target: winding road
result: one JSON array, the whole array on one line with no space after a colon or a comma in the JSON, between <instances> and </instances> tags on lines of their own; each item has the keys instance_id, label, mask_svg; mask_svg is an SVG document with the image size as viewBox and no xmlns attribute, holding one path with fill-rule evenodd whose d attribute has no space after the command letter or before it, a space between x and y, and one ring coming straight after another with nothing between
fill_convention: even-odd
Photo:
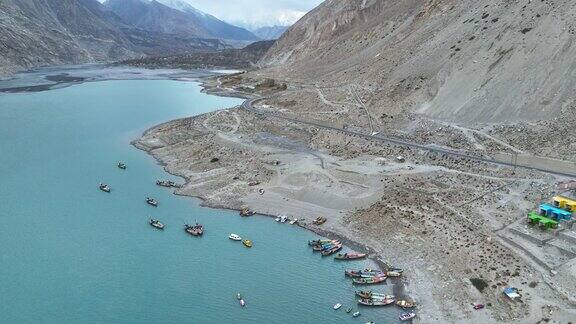
<instances>
[{"instance_id":1,"label":"winding road","mask_svg":"<svg viewBox=\"0 0 576 324\"><path fill-rule=\"evenodd\" d=\"M350 135L357 136L376 141L384 142L405 147L417 149L425 151L444 154L470 160L488 163L500 166L521 168L523 169L537 171L559 176L576 178L576 173L566 172L561 170L545 169L540 167L521 164L515 164L504 160L472 155L456 151L438 147L425 145L384 136L379 134L373 135L351 130L336 127L327 123L323 123L316 121L307 121L292 117L276 112L261 110L254 107L254 103L265 98L259 98L257 99L249 99L243 102L241 108L249 112L262 116L272 117L292 122L324 129L336 131Z\"/></svg>"}]
</instances>

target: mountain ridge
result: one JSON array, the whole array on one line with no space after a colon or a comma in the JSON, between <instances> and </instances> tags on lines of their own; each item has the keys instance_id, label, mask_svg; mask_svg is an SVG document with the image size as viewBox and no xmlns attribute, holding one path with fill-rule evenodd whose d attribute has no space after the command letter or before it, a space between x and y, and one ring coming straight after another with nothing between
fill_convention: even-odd
<instances>
[{"instance_id":1,"label":"mountain ridge","mask_svg":"<svg viewBox=\"0 0 576 324\"><path fill-rule=\"evenodd\" d=\"M552 2L505 2L493 0L456 2L448 0L409 1L373 0L360 1L346 0L328 0L309 13L287 31L260 62L265 71L278 77L310 82L323 82L331 84L354 84L369 89L368 104L380 114L397 114L408 111L441 120L465 123L487 123L547 119L570 110L574 105L574 97L571 93L576 81L569 72L576 68L573 19L576 15L576 4L568 1Z\"/></svg>"}]
</instances>

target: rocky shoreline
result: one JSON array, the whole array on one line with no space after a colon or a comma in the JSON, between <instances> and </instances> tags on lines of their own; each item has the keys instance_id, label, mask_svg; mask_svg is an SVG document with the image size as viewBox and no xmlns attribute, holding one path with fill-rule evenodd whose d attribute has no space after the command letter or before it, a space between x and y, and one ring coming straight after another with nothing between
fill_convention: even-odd
<instances>
[{"instance_id":1,"label":"rocky shoreline","mask_svg":"<svg viewBox=\"0 0 576 324\"><path fill-rule=\"evenodd\" d=\"M418 316L421 322L509 321L521 319L527 322L550 318L567 318L559 308L547 309L550 299L560 306L566 301L558 298L539 272L502 243L494 231L510 221L510 214L519 218L532 201L539 200L534 195L535 189L553 185L555 178L535 172L522 170L512 174L508 169L481 163L426 153L391 145L378 145L366 139L337 132L317 129L294 122L265 117L239 107L235 107L166 123L150 129L132 144L155 157L168 173L185 178L186 184L174 193L202 199L202 206L238 210L247 207L259 214L268 216L287 215L302 219L301 226L322 236L339 239L356 251L369 253L372 260L384 269L388 263L406 269L406 278L394 283L394 293L400 296L409 296L419 303ZM203 79L204 91L213 95L239 97L247 99L266 98L257 102L258 109L278 111L285 115L295 113L300 117L308 114L306 107L319 107L308 99L311 91L300 86L286 89L279 83L246 80L245 74ZM502 298L501 288L507 285L522 287L525 303L511 303ZM519 204L505 206L507 210L492 209L490 205L522 197ZM474 302L482 302L490 306L483 312L474 311L470 305ZM325 216L329 221L320 227L310 224L318 216ZM471 283L479 278L489 286L478 291ZM456 137L446 129L442 135L445 140ZM296 111L293 102L303 102ZM330 102L318 89L321 99ZM400 154L406 161L395 161ZM459 139L464 146L467 139Z\"/></svg>"}]
</instances>

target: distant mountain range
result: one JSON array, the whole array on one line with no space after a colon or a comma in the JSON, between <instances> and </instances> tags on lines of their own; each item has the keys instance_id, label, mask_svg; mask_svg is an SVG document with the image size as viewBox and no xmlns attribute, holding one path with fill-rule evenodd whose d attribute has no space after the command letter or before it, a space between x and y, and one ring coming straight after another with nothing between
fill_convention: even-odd
<instances>
[{"instance_id":1,"label":"distant mountain range","mask_svg":"<svg viewBox=\"0 0 576 324\"><path fill-rule=\"evenodd\" d=\"M202 12L179 0L110 0L105 5L95 0L0 0L0 75L20 70L44 65L73 64L100 61L114 61L145 56L156 56L218 50L231 47L230 43L245 44L258 39L255 35L244 29L230 25Z\"/></svg>"},{"instance_id":2,"label":"distant mountain range","mask_svg":"<svg viewBox=\"0 0 576 324\"><path fill-rule=\"evenodd\" d=\"M215 17L202 12L196 9L187 3L180 0L108 0L103 4L108 8L125 22L140 29L153 32L172 34L187 37L209 38L237 41L255 41L260 39L247 30L242 28L231 25L220 20Z\"/></svg>"},{"instance_id":3,"label":"distant mountain range","mask_svg":"<svg viewBox=\"0 0 576 324\"><path fill-rule=\"evenodd\" d=\"M253 30L252 29L252 33L261 39L266 40L274 40L280 38L285 31L290 27L288 26L271 26L267 27L263 27Z\"/></svg>"}]
</instances>

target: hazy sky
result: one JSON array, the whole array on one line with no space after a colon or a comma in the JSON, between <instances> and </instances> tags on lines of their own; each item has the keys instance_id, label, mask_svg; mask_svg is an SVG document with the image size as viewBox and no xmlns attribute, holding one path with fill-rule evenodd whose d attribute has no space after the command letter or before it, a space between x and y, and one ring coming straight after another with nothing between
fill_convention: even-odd
<instances>
[{"instance_id":1,"label":"hazy sky","mask_svg":"<svg viewBox=\"0 0 576 324\"><path fill-rule=\"evenodd\" d=\"M213 15L228 22L244 26L253 26L288 25L293 23L306 13L321 3L323 0L186 0L196 8Z\"/></svg>"}]
</instances>

